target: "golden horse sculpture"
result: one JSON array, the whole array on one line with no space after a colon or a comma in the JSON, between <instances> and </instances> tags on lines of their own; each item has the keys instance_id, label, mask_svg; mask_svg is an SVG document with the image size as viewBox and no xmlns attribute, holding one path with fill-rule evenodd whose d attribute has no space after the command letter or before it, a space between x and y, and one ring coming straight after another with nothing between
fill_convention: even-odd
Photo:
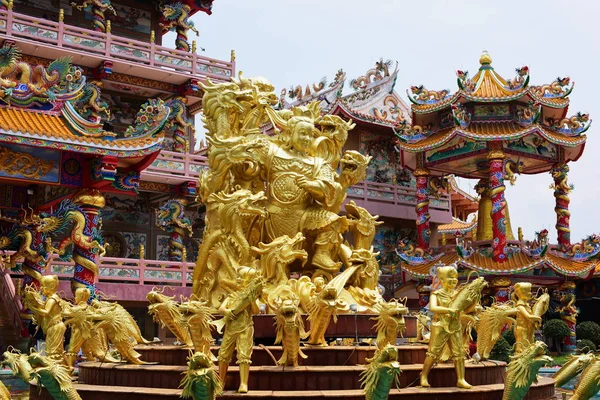
<instances>
[{"instance_id":1,"label":"golden horse sculpture","mask_svg":"<svg viewBox=\"0 0 600 400\"><path fill-rule=\"evenodd\" d=\"M94 328L93 322L87 317L90 306L87 303L91 295L90 289L81 287L75 290L75 305L63 301L62 314L66 326L71 326L71 336L66 355L67 365L73 367L80 348L86 357L87 361L93 361L97 359L104 362L119 362L119 360L112 357L109 350L108 339L106 334L102 328Z\"/></svg>"},{"instance_id":2,"label":"golden horse sculpture","mask_svg":"<svg viewBox=\"0 0 600 400\"><path fill-rule=\"evenodd\" d=\"M278 361L279 365L298 367L298 356L305 359L308 357L300 350L300 340L309 337L305 330L299 306L299 298L286 299L282 300L280 305L278 306L275 318L276 324L276 337L275 344L282 343L283 349L282 357Z\"/></svg>"},{"instance_id":3,"label":"golden horse sculpture","mask_svg":"<svg viewBox=\"0 0 600 400\"><path fill-rule=\"evenodd\" d=\"M322 344L324 339L317 332L328 326L333 309L323 308L327 302L340 303L335 312L346 312L350 309L341 303L357 304L358 312L375 313L383 299L377 285L379 268L374 253L370 248L379 221L366 210L351 202L346 207L348 217L339 215L346 196L347 188L365 178L366 168L371 158L352 150L342 151L353 124L333 115L322 115L318 102L277 111L278 97L272 84L263 78L246 78L241 76L229 82L200 84L204 90L203 111L207 140L210 144L208 155L208 169L201 174L198 186L198 201L206 205L205 230L193 277L193 295L208 301L208 305L217 309L237 288L236 281L241 271L250 268L260 273L264 280L264 291L258 299L273 313L280 287L287 286L300 300L300 308L307 313L318 302L324 319L312 313L311 325L319 325L310 342ZM354 232L354 242L345 242L342 235L349 231ZM266 134L260 129L268 124L273 127L273 135ZM335 289L320 290L336 279ZM291 273L299 274L301 278L290 282ZM337 279L342 268L349 273Z\"/></svg>"},{"instance_id":4,"label":"golden horse sculpture","mask_svg":"<svg viewBox=\"0 0 600 400\"><path fill-rule=\"evenodd\" d=\"M174 296L169 297L165 295L156 288L154 288L146 296L150 304L148 306L148 313L153 316L154 321L161 324L162 327L167 327L175 336L178 342L184 345L192 346L193 344L187 329L186 324L183 324L183 317L180 309L180 305L174 300Z\"/></svg>"}]
</instances>

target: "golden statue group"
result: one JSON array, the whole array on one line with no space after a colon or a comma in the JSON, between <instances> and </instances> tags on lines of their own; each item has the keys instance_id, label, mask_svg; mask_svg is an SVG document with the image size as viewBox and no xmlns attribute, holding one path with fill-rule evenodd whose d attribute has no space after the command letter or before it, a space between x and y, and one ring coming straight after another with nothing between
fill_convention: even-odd
<instances>
[{"instance_id":1,"label":"golden statue group","mask_svg":"<svg viewBox=\"0 0 600 400\"><path fill-rule=\"evenodd\" d=\"M210 145L207 168L200 177L198 200L206 206L205 229L193 277L193 293L190 299L179 302L156 289L148 294L150 315L173 332L180 343L195 347L182 383L183 396L209 400L222 390L235 349L240 377L239 392L247 393L253 344L253 315L260 311L275 315L277 338L284 350L279 365L296 367L300 358L306 358L299 345L304 338L308 346L327 346L325 331L340 313L354 312L376 314L377 350L361 377L367 399L384 399L400 373L396 340L404 329L407 307L397 300L385 302L378 287L379 267L372 245L378 218L352 202L345 205L345 216L340 215L348 188L363 179L370 158L357 152L342 150L353 124L333 115L322 115L317 102L283 111L273 108L279 102L273 86L263 78L245 78L225 83L203 85L204 120ZM476 329L478 357L486 360L505 326L515 324L516 351L507 373L504 400L522 400L540 369L548 360L544 343L534 341L534 333L548 307L549 297L545 292L532 303L532 284L516 283L512 301L483 309L480 305L481 292L487 284L481 277L459 286L457 269L449 265L436 269L442 287L431 293L430 307L433 317L427 334L425 321L421 323L420 339L430 342L419 385L429 387L428 374L438 360L454 359L458 388L471 388L464 375L472 329ZM28 382L35 373L41 381L55 379L54 387L64 392L72 389L68 376L80 348L89 360L116 361L116 354L129 363L143 364L133 345L145 342L131 316L120 305L91 299L89 289L77 288L74 305L57 296L58 278L48 275L41 280L44 299L34 290L26 290L25 301L47 338L47 357L6 352L4 361ZM212 326L224 334L217 359L211 354ZM73 330L66 354L62 345L67 324ZM306 331L301 314L308 314L310 329ZM45 364L54 373L41 374ZM353 240L345 241L343 235L349 231ZM218 360L218 375L213 368L213 362ZM110 342L117 352L108 351ZM213 320L215 313L223 317Z\"/></svg>"}]
</instances>

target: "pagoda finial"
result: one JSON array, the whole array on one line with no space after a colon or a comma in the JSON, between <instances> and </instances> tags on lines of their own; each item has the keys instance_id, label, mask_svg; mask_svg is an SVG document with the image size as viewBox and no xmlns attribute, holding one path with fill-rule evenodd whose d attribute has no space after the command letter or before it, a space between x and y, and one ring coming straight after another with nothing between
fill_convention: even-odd
<instances>
[{"instance_id":1,"label":"pagoda finial","mask_svg":"<svg viewBox=\"0 0 600 400\"><path fill-rule=\"evenodd\" d=\"M488 65L492 63L492 59L488 52L485 49L482 53L482 54L479 61L481 65Z\"/></svg>"}]
</instances>

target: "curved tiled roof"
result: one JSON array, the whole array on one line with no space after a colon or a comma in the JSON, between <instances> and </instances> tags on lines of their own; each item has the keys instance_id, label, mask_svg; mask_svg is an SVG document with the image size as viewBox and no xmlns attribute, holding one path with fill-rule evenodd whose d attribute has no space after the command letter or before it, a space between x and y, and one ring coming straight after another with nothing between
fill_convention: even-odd
<instances>
[{"instance_id":1,"label":"curved tiled roof","mask_svg":"<svg viewBox=\"0 0 600 400\"><path fill-rule=\"evenodd\" d=\"M452 234L458 231L462 233L468 232L476 228L477 224L476 220L470 222L466 222L461 220L457 218L453 218L452 222L448 224L443 224L438 226L438 233L448 233Z\"/></svg>"},{"instance_id":2,"label":"curved tiled roof","mask_svg":"<svg viewBox=\"0 0 600 400\"><path fill-rule=\"evenodd\" d=\"M398 147L403 150L414 153L433 149L444 144L457 135L467 138L480 141L489 141L510 139L513 140L531 134L537 134L552 143L568 147L576 147L585 143L587 138L584 134L577 136L567 136L550 130L538 124L533 124L529 126L525 127L514 122L507 122L490 121L486 122L473 122L465 128L454 127L441 130L422 140L414 143L398 143Z\"/></svg>"},{"instance_id":3,"label":"curved tiled roof","mask_svg":"<svg viewBox=\"0 0 600 400\"><path fill-rule=\"evenodd\" d=\"M582 262L566 259L554 254L547 252L545 256L537 259L528 256L520 251L516 251L509 256L504 262L500 263L496 262L490 257L477 253L474 254L467 259L463 259L457 253L446 254L440 259L427 263L416 265L401 264L401 268L409 274L417 278L424 278L429 277L429 271L432 266L441 263L447 265L455 263L464 267L484 274L499 275L517 274L529 271L537 267L545 267L553 270L560 275L572 277L586 277L592 271L599 274L598 267L598 260Z\"/></svg>"},{"instance_id":4,"label":"curved tiled roof","mask_svg":"<svg viewBox=\"0 0 600 400\"><path fill-rule=\"evenodd\" d=\"M569 101L568 97L546 97L539 95L539 86L528 86L529 75L527 74L524 82L519 87L511 88L508 81L495 72L491 64L491 58L485 52L480 59L481 67L475 76L467 81L471 88L460 87L458 91L442 100L435 102L429 102L418 104L412 104L412 112L416 114L428 114L448 107L460 99L482 103L499 102L506 102L520 99L527 96L545 106L553 108L564 108L569 105Z\"/></svg>"},{"instance_id":5,"label":"curved tiled roof","mask_svg":"<svg viewBox=\"0 0 600 400\"><path fill-rule=\"evenodd\" d=\"M119 155L125 157L136 157L152 153L159 150L164 137L160 135L135 138L110 140L105 138L84 136L73 133L67 121L59 114L11 108L0 107L0 141L27 144L89 153Z\"/></svg>"}]
</instances>

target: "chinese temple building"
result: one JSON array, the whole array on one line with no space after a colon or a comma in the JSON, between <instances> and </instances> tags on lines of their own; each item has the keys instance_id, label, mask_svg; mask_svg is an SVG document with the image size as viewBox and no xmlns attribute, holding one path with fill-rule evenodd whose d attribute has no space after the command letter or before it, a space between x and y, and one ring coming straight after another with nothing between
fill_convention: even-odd
<instances>
[{"instance_id":1,"label":"chinese temple building","mask_svg":"<svg viewBox=\"0 0 600 400\"><path fill-rule=\"evenodd\" d=\"M304 105L314 101L319 101L324 113L338 115L345 119L350 119L357 125L349 133L344 150L355 150L372 157L367 169L365 180L349 189L347 199L379 216L380 225L376 227L374 246L379 253L380 268L383 274L380 280L385 289L385 296L390 298L400 286L404 285L409 278L398 266L400 262L397 252L398 243L404 239L408 247L416 238L415 221L417 217L415 206L417 202L416 180L411 171L402 165L401 154L394 146L395 130L399 123L412 117L409 106L394 90L398 74L391 61L381 59L362 76L349 80L350 93L343 94L346 76L342 69L338 71L333 82L328 85L325 79L317 84L282 89L279 106L283 108ZM450 234L442 229L458 223L453 218L465 218L478 209L477 199L460 189L452 177L447 181L449 190L430 200L430 229L453 239L457 229L452 230Z\"/></svg>"},{"instance_id":2,"label":"chinese temple building","mask_svg":"<svg viewBox=\"0 0 600 400\"><path fill-rule=\"evenodd\" d=\"M22 310L19 293L25 285L38 285L42 274L57 274L61 280L60 288L65 294L83 286L121 301L154 335L154 326L146 314L146 294L155 285L172 285L174 293L189 294L186 288L202 231L203 217L195 201L197 178L206 164L206 158L195 153L193 116L201 110L202 83L209 79L215 82L229 81L235 70L234 54L231 61L222 61L196 55L196 43L188 41L188 30L196 30L188 18L196 12L211 13L212 1L156 2L117 1L72 3L43 0L35 1L0 1L0 151L4 156L0 168L1 248L4 252L0 284L2 333L4 344L20 336L20 318L29 319L27 310ZM162 44L162 34L170 30L178 32L174 47Z\"/></svg>"},{"instance_id":3,"label":"chinese temple building","mask_svg":"<svg viewBox=\"0 0 600 400\"><path fill-rule=\"evenodd\" d=\"M529 67L518 68L516 78L506 80L493 69L491 56L484 52L480 59L480 70L471 78L467 71L457 71L458 90L452 94L449 90L431 91L419 86L411 87L412 123L402 122L398 132L397 146L401 150L403 164L415 174L420 201L417 207L418 255L404 251L402 268L416 280L430 279L432 268L439 263L455 264L464 271L471 270L485 275L513 277L520 280L528 280L543 286L575 279L587 279L593 275L598 263L597 256L600 252L600 238L593 234L578 244L571 244L569 224L569 197L572 187L568 182L568 163L577 161L582 154L591 120L583 113L567 116L569 100L573 85L568 77L540 86L530 86ZM459 235L455 244L440 247L438 240L431 235L429 207L431 180L443 179L450 174L479 181L475 187L479 196L476 233L471 241ZM519 173L528 174L550 173L555 200L557 245L548 245L548 231L538 232L534 241L524 241L520 234L515 238L504 192L506 181L514 184ZM503 294L496 299L503 300L511 280L499 279L503 283L495 288ZM575 287L571 282L567 282L571 291Z\"/></svg>"}]
</instances>

